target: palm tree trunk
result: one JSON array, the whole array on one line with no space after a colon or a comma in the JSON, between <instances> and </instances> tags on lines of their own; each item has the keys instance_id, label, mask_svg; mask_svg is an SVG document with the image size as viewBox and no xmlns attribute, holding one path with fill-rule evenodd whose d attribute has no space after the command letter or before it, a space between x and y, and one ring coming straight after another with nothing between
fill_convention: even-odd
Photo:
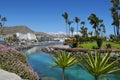
<instances>
[{"instance_id":1,"label":"palm tree trunk","mask_svg":"<svg viewBox=\"0 0 120 80\"><path fill-rule=\"evenodd\" d=\"M119 28L120 29L118 25L118 37L120 40L119 36L120 36Z\"/></svg>"},{"instance_id":2,"label":"palm tree trunk","mask_svg":"<svg viewBox=\"0 0 120 80\"><path fill-rule=\"evenodd\" d=\"M67 35L67 22L66 24L66 37Z\"/></svg>"},{"instance_id":3,"label":"palm tree trunk","mask_svg":"<svg viewBox=\"0 0 120 80\"><path fill-rule=\"evenodd\" d=\"M66 36L68 36L68 34L67 23L66 24Z\"/></svg>"},{"instance_id":4,"label":"palm tree trunk","mask_svg":"<svg viewBox=\"0 0 120 80\"><path fill-rule=\"evenodd\" d=\"M69 27L69 31L68 29L69 35L70 38L70 24Z\"/></svg>"},{"instance_id":5,"label":"palm tree trunk","mask_svg":"<svg viewBox=\"0 0 120 80\"><path fill-rule=\"evenodd\" d=\"M78 34L78 22L77 24L77 36Z\"/></svg>"},{"instance_id":6,"label":"palm tree trunk","mask_svg":"<svg viewBox=\"0 0 120 80\"><path fill-rule=\"evenodd\" d=\"M98 36L97 33L96 27L95 29L95 35Z\"/></svg>"},{"instance_id":7,"label":"palm tree trunk","mask_svg":"<svg viewBox=\"0 0 120 80\"><path fill-rule=\"evenodd\" d=\"M116 28L115 30L116 27L114 25L114 34L116 38Z\"/></svg>"},{"instance_id":8,"label":"palm tree trunk","mask_svg":"<svg viewBox=\"0 0 120 80\"><path fill-rule=\"evenodd\" d=\"M73 31L72 33L72 38L73 36Z\"/></svg>"},{"instance_id":9,"label":"palm tree trunk","mask_svg":"<svg viewBox=\"0 0 120 80\"><path fill-rule=\"evenodd\" d=\"M95 75L94 78L95 76L95 80L98 80L98 76Z\"/></svg>"},{"instance_id":10,"label":"palm tree trunk","mask_svg":"<svg viewBox=\"0 0 120 80\"><path fill-rule=\"evenodd\" d=\"M119 26L116 26L117 35L117 39L119 39Z\"/></svg>"},{"instance_id":11,"label":"palm tree trunk","mask_svg":"<svg viewBox=\"0 0 120 80\"><path fill-rule=\"evenodd\" d=\"M65 70L63 67L62 72L62 79L65 80L65 72L64 74Z\"/></svg>"}]
</instances>

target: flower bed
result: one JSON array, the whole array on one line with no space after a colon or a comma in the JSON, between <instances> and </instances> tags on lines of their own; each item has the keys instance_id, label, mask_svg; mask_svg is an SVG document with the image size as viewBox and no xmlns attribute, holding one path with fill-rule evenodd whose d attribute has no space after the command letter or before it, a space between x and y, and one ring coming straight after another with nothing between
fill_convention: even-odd
<instances>
[{"instance_id":1,"label":"flower bed","mask_svg":"<svg viewBox=\"0 0 120 80\"><path fill-rule=\"evenodd\" d=\"M12 48L8 47L5 46L0 44L0 60L1 68L7 71L15 73L21 77L21 78L31 80L39 80L39 77L38 76L32 69L29 65L27 61L27 59L25 55L23 53L19 52L16 50Z\"/></svg>"}]
</instances>

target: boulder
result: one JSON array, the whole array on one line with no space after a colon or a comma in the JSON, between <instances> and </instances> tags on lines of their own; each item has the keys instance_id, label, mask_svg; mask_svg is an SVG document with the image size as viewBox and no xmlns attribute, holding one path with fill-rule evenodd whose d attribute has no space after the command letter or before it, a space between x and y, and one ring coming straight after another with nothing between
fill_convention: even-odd
<instances>
[{"instance_id":1,"label":"boulder","mask_svg":"<svg viewBox=\"0 0 120 80\"><path fill-rule=\"evenodd\" d=\"M0 80L22 80L19 76L14 73L13 73L0 69Z\"/></svg>"}]
</instances>

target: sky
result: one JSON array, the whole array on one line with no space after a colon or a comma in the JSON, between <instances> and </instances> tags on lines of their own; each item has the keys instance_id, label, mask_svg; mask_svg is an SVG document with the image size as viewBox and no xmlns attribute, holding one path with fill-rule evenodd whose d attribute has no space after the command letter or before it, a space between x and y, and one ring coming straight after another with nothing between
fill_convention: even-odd
<instances>
[{"instance_id":1,"label":"sky","mask_svg":"<svg viewBox=\"0 0 120 80\"><path fill-rule=\"evenodd\" d=\"M6 21L5 26L14 26L23 25L27 26L31 29L38 32L55 32L53 33L62 32L66 32L65 25L65 21L63 17L61 15L65 12L67 12L70 20L74 20L75 17L79 17L81 21L85 21L86 23L86 25L85 25L88 29L89 31L93 31L95 30L91 27L93 26L89 24L88 18L92 12L93 13L96 14L99 18L103 19L106 29L106 35L113 34L113 26L111 26L112 20L113 22L111 15L110 8L112 5L110 1L108 0L0 0L0 14L1 16L5 16L7 19L7 23ZM75 28L75 32L76 30L76 25L74 22L71 26Z\"/></svg>"}]
</instances>

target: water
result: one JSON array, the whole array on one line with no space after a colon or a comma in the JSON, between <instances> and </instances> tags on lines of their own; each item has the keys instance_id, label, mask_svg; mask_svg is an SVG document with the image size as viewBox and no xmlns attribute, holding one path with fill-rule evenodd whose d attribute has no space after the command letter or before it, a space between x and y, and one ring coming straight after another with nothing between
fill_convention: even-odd
<instances>
[{"instance_id":1,"label":"water","mask_svg":"<svg viewBox=\"0 0 120 80\"><path fill-rule=\"evenodd\" d=\"M27 52L26 51L27 58L28 56L28 61L31 66L35 72L39 73L38 74L42 79L43 80L62 80L61 69L59 68L53 68L52 65L53 67L53 62L51 56L49 54L42 52L35 52L31 54ZM67 69L65 73L66 79L67 80L94 80L93 76L90 75L83 70L77 67L76 67L72 69ZM110 80L120 80L120 77L119 76L111 75L109 76L102 76L101 79L105 78L103 77L108 77L109 79ZM35 48L41 47L39 46Z\"/></svg>"}]
</instances>

